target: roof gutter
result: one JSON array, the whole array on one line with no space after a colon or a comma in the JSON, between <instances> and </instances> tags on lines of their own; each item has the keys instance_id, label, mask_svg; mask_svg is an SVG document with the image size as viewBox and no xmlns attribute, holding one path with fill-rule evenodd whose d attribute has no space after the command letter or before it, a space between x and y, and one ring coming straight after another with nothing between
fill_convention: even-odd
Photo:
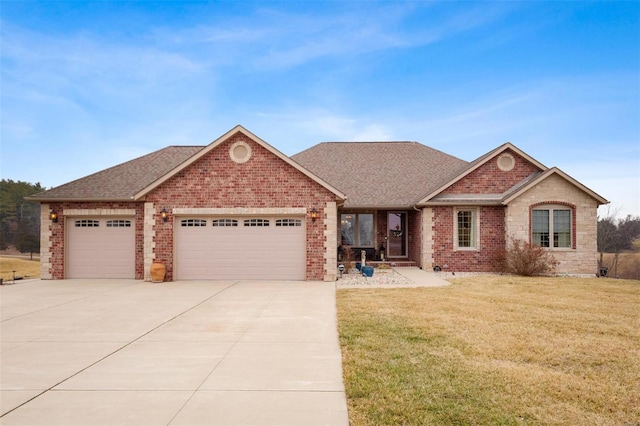
<instances>
[{"instance_id":1,"label":"roof gutter","mask_svg":"<svg viewBox=\"0 0 640 426\"><path fill-rule=\"evenodd\" d=\"M30 196L32 197L24 197L24 199L28 201L41 202L48 202L46 203L55 202L134 202L139 201L132 198L108 198L110 199L102 198L42 198L36 197Z\"/></svg>"}]
</instances>

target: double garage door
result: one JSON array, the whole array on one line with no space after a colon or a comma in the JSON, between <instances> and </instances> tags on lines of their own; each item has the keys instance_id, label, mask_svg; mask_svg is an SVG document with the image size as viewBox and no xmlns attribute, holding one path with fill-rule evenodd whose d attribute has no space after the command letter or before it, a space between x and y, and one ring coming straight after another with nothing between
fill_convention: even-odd
<instances>
[{"instance_id":1,"label":"double garage door","mask_svg":"<svg viewBox=\"0 0 640 426\"><path fill-rule=\"evenodd\" d=\"M306 253L304 219L299 217L198 217L194 218L178 217L175 222L174 235L175 279L180 280L208 279L283 280L305 280Z\"/></svg>"}]
</instances>

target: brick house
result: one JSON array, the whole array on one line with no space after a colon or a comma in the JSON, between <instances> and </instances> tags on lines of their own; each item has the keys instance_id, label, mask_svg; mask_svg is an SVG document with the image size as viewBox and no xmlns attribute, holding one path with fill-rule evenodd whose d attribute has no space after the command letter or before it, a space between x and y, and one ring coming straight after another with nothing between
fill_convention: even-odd
<instances>
[{"instance_id":1,"label":"brick house","mask_svg":"<svg viewBox=\"0 0 640 426\"><path fill-rule=\"evenodd\" d=\"M508 142L470 163L415 142L324 142L289 158L241 126L237 126L206 146L171 146L30 197L42 204L41 271L42 279L87 278L128 278L149 280L151 263L160 262L166 267L166 280L241 279L336 280L336 264L347 248L365 251L369 260L384 259L395 263L462 271L491 271L491 261L511 236L549 248L559 262L559 273L588 274L596 273L596 209L607 201L557 168L547 168Z\"/></svg>"}]
</instances>

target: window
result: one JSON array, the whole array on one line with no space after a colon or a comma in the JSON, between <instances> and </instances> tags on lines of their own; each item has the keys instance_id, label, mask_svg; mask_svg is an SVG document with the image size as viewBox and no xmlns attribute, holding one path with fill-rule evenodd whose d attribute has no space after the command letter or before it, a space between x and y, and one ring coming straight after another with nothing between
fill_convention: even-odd
<instances>
[{"instance_id":1,"label":"window","mask_svg":"<svg viewBox=\"0 0 640 426\"><path fill-rule=\"evenodd\" d=\"M572 226L571 222L572 218L572 210L564 207L547 207L545 208L537 208L532 210L532 243L541 247L558 248L572 248L572 237L571 232Z\"/></svg>"},{"instance_id":2,"label":"window","mask_svg":"<svg viewBox=\"0 0 640 426\"><path fill-rule=\"evenodd\" d=\"M238 225L238 221L234 219L214 219L212 222L212 226L215 227L237 227Z\"/></svg>"},{"instance_id":3,"label":"window","mask_svg":"<svg viewBox=\"0 0 640 426\"><path fill-rule=\"evenodd\" d=\"M291 226L295 227L302 226L302 220L298 219L277 219L276 222L276 227L291 227Z\"/></svg>"},{"instance_id":4,"label":"window","mask_svg":"<svg viewBox=\"0 0 640 426\"><path fill-rule=\"evenodd\" d=\"M108 227L131 227L131 221L129 220L125 220L120 219L116 220L107 220L106 225Z\"/></svg>"},{"instance_id":5,"label":"window","mask_svg":"<svg viewBox=\"0 0 640 426\"><path fill-rule=\"evenodd\" d=\"M206 225L206 220L204 219L185 219L181 220L181 226L184 227L205 227Z\"/></svg>"},{"instance_id":6,"label":"window","mask_svg":"<svg viewBox=\"0 0 640 426\"><path fill-rule=\"evenodd\" d=\"M476 209L457 209L455 215L454 229L455 237L454 235L456 249L477 249L479 244L478 237L478 214Z\"/></svg>"},{"instance_id":7,"label":"window","mask_svg":"<svg viewBox=\"0 0 640 426\"><path fill-rule=\"evenodd\" d=\"M81 219L83 220L76 220L75 223L75 227L99 227L99 221L97 220Z\"/></svg>"},{"instance_id":8,"label":"window","mask_svg":"<svg viewBox=\"0 0 640 426\"><path fill-rule=\"evenodd\" d=\"M369 213L363 213L357 214L355 213L341 214L341 226L342 244L355 246L366 247L366 246L373 247L374 245L374 225L373 214Z\"/></svg>"},{"instance_id":9,"label":"window","mask_svg":"<svg viewBox=\"0 0 640 426\"><path fill-rule=\"evenodd\" d=\"M244 220L244 226L247 227L265 227L269 226L269 220L267 219L248 219Z\"/></svg>"}]
</instances>

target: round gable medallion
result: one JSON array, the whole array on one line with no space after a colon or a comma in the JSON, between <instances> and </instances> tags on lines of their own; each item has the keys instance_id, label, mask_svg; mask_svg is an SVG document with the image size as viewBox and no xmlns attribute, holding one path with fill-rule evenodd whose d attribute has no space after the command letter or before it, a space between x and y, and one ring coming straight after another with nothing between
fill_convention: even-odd
<instances>
[{"instance_id":1,"label":"round gable medallion","mask_svg":"<svg viewBox=\"0 0 640 426\"><path fill-rule=\"evenodd\" d=\"M247 143L243 141L235 142L231 147L229 151L230 158L236 163L245 163L250 159L251 155L251 147Z\"/></svg>"},{"instance_id":2,"label":"round gable medallion","mask_svg":"<svg viewBox=\"0 0 640 426\"><path fill-rule=\"evenodd\" d=\"M511 154L505 153L501 155L500 155L497 160L497 164L500 170L505 171L511 171L515 166L515 160L514 158Z\"/></svg>"}]
</instances>

